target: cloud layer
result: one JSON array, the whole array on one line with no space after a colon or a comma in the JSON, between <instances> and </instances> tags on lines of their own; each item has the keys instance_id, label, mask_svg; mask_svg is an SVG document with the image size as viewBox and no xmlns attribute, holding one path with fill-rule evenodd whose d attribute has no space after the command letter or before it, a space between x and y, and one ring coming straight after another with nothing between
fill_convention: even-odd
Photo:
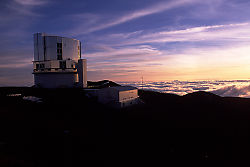
<instances>
[{"instance_id":1,"label":"cloud layer","mask_svg":"<svg viewBox=\"0 0 250 167\"><path fill-rule=\"evenodd\" d=\"M172 93L180 95L185 95L185 94L194 92L199 91L207 91L223 97L250 97L250 80L226 80L204 81L181 81L175 80L177 81L159 82L142 82L130 82L120 82L121 84L126 85L131 85L141 89L143 88L147 90L151 90L166 93Z\"/></svg>"}]
</instances>

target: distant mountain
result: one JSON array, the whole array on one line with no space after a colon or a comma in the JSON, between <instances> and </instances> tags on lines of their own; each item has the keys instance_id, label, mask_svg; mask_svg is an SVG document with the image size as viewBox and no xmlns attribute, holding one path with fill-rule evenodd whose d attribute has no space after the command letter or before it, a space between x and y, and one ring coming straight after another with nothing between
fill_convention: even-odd
<instances>
[{"instance_id":1,"label":"distant mountain","mask_svg":"<svg viewBox=\"0 0 250 167\"><path fill-rule=\"evenodd\" d=\"M183 97L188 98L192 98L190 97L195 98L220 98L220 96L214 94L209 92L202 91L198 91L196 92L190 93L183 96Z\"/></svg>"},{"instance_id":2,"label":"distant mountain","mask_svg":"<svg viewBox=\"0 0 250 167\"><path fill-rule=\"evenodd\" d=\"M184 99L182 100L190 101L190 100L194 102L201 101L204 103L205 102L218 101L222 100L222 97L219 96L209 92L201 91L197 91L199 92L195 92L187 94L183 96Z\"/></svg>"}]
</instances>

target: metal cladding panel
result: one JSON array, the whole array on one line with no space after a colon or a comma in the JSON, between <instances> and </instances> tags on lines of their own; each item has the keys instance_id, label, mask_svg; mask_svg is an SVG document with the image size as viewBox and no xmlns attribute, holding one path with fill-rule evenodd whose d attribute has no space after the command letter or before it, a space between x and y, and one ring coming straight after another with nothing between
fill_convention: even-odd
<instances>
[{"instance_id":1,"label":"metal cladding panel","mask_svg":"<svg viewBox=\"0 0 250 167\"><path fill-rule=\"evenodd\" d=\"M83 77L83 86L86 87L87 87L87 60L85 59L83 59L83 66L84 64L83 72L84 76Z\"/></svg>"},{"instance_id":2,"label":"metal cladding panel","mask_svg":"<svg viewBox=\"0 0 250 167\"><path fill-rule=\"evenodd\" d=\"M35 85L44 88L52 88L69 87L67 88L75 87L76 85L77 79L77 75L75 74L55 74L49 73L51 74L35 74L34 77Z\"/></svg>"},{"instance_id":3,"label":"metal cladding panel","mask_svg":"<svg viewBox=\"0 0 250 167\"><path fill-rule=\"evenodd\" d=\"M77 62L80 57L81 48L80 47L80 41L74 39L56 36L48 35L44 33L35 33L34 36L34 65L33 63L35 84L42 87L46 88L67 87L74 87L76 86L87 87L87 64L86 60L81 60L77 63ZM57 56L58 52L62 54L62 60L66 61L66 70L70 69L72 71L65 73L67 72L54 73L59 71L57 70L60 66L60 60L56 60L61 58ZM38 64L40 64L38 70L41 68L46 68L41 70L42 72L37 71L36 66ZM62 43L62 46L61 50L58 50L58 43ZM76 63L77 65L77 71L71 68L76 68ZM44 71L47 73L43 73Z\"/></svg>"},{"instance_id":4,"label":"metal cladding panel","mask_svg":"<svg viewBox=\"0 0 250 167\"><path fill-rule=\"evenodd\" d=\"M50 61L46 61L43 63L45 66L45 68L51 68L51 64Z\"/></svg>"},{"instance_id":5,"label":"metal cladding panel","mask_svg":"<svg viewBox=\"0 0 250 167\"><path fill-rule=\"evenodd\" d=\"M39 60L38 53L38 48L37 35L35 34L33 35L34 45L34 61L38 61Z\"/></svg>"},{"instance_id":6,"label":"metal cladding panel","mask_svg":"<svg viewBox=\"0 0 250 167\"><path fill-rule=\"evenodd\" d=\"M79 59L78 48L79 46L80 48L80 42L77 40L72 39L68 38L62 38L63 47L62 50L62 55L63 59L68 59L77 60Z\"/></svg>"},{"instance_id":7,"label":"metal cladding panel","mask_svg":"<svg viewBox=\"0 0 250 167\"><path fill-rule=\"evenodd\" d=\"M66 68L75 68L75 65L77 62L73 60L66 60Z\"/></svg>"},{"instance_id":8,"label":"metal cladding panel","mask_svg":"<svg viewBox=\"0 0 250 167\"><path fill-rule=\"evenodd\" d=\"M122 91L119 92L119 100L120 102L125 101L126 101L137 98L138 96L138 91L139 90L135 89L134 90Z\"/></svg>"},{"instance_id":9,"label":"metal cladding panel","mask_svg":"<svg viewBox=\"0 0 250 167\"><path fill-rule=\"evenodd\" d=\"M42 33L38 33L34 34L34 61L44 61L44 34Z\"/></svg>"},{"instance_id":10,"label":"metal cladding panel","mask_svg":"<svg viewBox=\"0 0 250 167\"><path fill-rule=\"evenodd\" d=\"M71 64L72 64L71 60L66 60L66 68L71 68Z\"/></svg>"},{"instance_id":11,"label":"metal cladding panel","mask_svg":"<svg viewBox=\"0 0 250 167\"><path fill-rule=\"evenodd\" d=\"M104 89L100 89L98 92L98 100L99 102L104 104L107 103L114 102L118 102L119 98L118 91L114 89L110 88L103 88Z\"/></svg>"},{"instance_id":12,"label":"metal cladding panel","mask_svg":"<svg viewBox=\"0 0 250 167\"><path fill-rule=\"evenodd\" d=\"M46 60L57 60L57 37L55 36L45 36L46 52Z\"/></svg>"},{"instance_id":13,"label":"metal cladding panel","mask_svg":"<svg viewBox=\"0 0 250 167\"><path fill-rule=\"evenodd\" d=\"M81 87L87 87L87 60L85 59L79 59L77 64L77 68L79 79L80 88Z\"/></svg>"},{"instance_id":14,"label":"metal cladding panel","mask_svg":"<svg viewBox=\"0 0 250 167\"><path fill-rule=\"evenodd\" d=\"M51 68L59 68L59 61L57 60L53 60L49 62L51 62Z\"/></svg>"},{"instance_id":15,"label":"metal cladding panel","mask_svg":"<svg viewBox=\"0 0 250 167\"><path fill-rule=\"evenodd\" d=\"M51 36L44 33L38 33L34 34L34 61L54 60L57 60L57 43L62 43L62 56L63 60L70 59L74 60L78 60L80 58L80 54L81 50L80 49L80 41L75 39L68 38L56 36Z\"/></svg>"}]
</instances>

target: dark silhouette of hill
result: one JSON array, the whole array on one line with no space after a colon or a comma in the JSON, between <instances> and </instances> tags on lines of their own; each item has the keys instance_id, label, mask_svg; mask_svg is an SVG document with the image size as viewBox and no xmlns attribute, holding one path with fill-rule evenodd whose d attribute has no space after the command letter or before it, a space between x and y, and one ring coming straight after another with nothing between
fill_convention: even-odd
<instances>
[{"instance_id":1,"label":"dark silhouette of hill","mask_svg":"<svg viewBox=\"0 0 250 167\"><path fill-rule=\"evenodd\" d=\"M152 165L157 166L161 164L167 166L197 164L201 166L223 165L228 166L238 166L248 162L250 154L250 98L222 97L206 92L197 92L183 96L140 90L139 95L144 104L118 110L112 109L97 103L94 99L86 97L83 89L64 89L16 88L0 88L0 166L67 166L100 165ZM24 100L24 96L35 96L42 99L40 103ZM21 94L21 96L8 96L11 94Z\"/></svg>"},{"instance_id":2,"label":"dark silhouette of hill","mask_svg":"<svg viewBox=\"0 0 250 167\"><path fill-rule=\"evenodd\" d=\"M96 82L90 81L88 81L88 87L93 88L104 88L109 87L120 86L122 86L112 81L107 80L103 80L101 81Z\"/></svg>"},{"instance_id":3,"label":"dark silhouette of hill","mask_svg":"<svg viewBox=\"0 0 250 167\"><path fill-rule=\"evenodd\" d=\"M183 97L188 98L196 98L197 99L204 98L209 99L207 98L212 99L218 98L217 99L221 97L219 96L209 92L202 91L198 91L196 92L190 93L183 96Z\"/></svg>"}]
</instances>

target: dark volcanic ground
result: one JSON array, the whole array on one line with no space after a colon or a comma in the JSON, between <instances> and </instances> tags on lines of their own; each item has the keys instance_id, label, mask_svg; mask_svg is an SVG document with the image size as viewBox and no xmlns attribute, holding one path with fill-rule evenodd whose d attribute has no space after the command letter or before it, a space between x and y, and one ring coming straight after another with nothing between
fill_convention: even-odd
<instances>
[{"instance_id":1,"label":"dark volcanic ground","mask_svg":"<svg viewBox=\"0 0 250 167\"><path fill-rule=\"evenodd\" d=\"M210 93L198 92L182 96L145 91L139 91L140 97L144 102L144 104L120 110L111 109L97 103L94 99L90 99L84 96L84 91L79 89L56 89L20 88L0 88L0 166L63 166L104 165L128 166L133 165L144 165L159 166L159 164L172 166L172 164L179 165L198 164L204 166L217 164L232 166L247 163L250 156L250 99L226 97L223 98ZM42 103L22 100L22 96L34 96L42 98ZM21 97L10 97L5 95L13 93L22 93Z\"/></svg>"}]
</instances>

